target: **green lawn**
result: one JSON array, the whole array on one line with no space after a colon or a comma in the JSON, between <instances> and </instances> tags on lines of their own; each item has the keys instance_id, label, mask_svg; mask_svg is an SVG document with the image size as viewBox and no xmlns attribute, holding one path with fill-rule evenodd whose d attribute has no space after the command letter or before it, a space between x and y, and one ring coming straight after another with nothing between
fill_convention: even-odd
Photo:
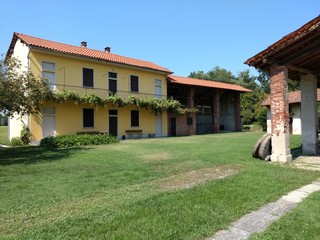
<instances>
[{"instance_id":1,"label":"green lawn","mask_svg":"<svg viewBox=\"0 0 320 240\"><path fill-rule=\"evenodd\" d=\"M8 126L0 126L0 144L6 144L4 145L8 144Z\"/></svg>"},{"instance_id":2,"label":"green lawn","mask_svg":"<svg viewBox=\"0 0 320 240\"><path fill-rule=\"evenodd\" d=\"M275 239L280 240L284 240L288 239L293 240L318 240L320 237L320 208L319 204L320 200L320 192L316 192L311 194L308 198L299 204L297 208L290 212L275 223L270 226L264 233L255 235L250 239L254 240L271 240Z\"/></svg>"},{"instance_id":3,"label":"green lawn","mask_svg":"<svg viewBox=\"0 0 320 240\"><path fill-rule=\"evenodd\" d=\"M0 150L0 239L201 239L211 236L219 230L225 228L233 221L245 214L279 198L283 194L307 184L320 177L320 173L292 168L290 164L273 164L251 158L251 149L262 133L228 133L186 137L124 141L118 144L77 148L43 150L38 147L20 147ZM298 148L302 137L292 137L291 148Z\"/></svg>"}]
</instances>

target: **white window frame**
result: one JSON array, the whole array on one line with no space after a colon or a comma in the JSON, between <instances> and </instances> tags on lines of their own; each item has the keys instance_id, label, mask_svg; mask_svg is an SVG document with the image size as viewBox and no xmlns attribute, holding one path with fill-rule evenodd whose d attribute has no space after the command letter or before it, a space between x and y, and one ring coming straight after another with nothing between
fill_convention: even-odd
<instances>
[{"instance_id":1,"label":"white window frame","mask_svg":"<svg viewBox=\"0 0 320 240\"><path fill-rule=\"evenodd\" d=\"M162 80L158 79L155 79L154 83L155 85L155 98L162 98ZM160 88L161 92L160 95L156 93L156 89L159 88Z\"/></svg>"},{"instance_id":2,"label":"white window frame","mask_svg":"<svg viewBox=\"0 0 320 240\"><path fill-rule=\"evenodd\" d=\"M42 69L42 77L44 77L44 73L49 73L54 74L54 79L47 79L49 80L49 84L50 90L55 91L56 91L56 64L53 62L46 61L42 61L42 65L41 63ZM54 69L52 69L44 68L45 63L46 64L53 64Z\"/></svg>"}]
</instances>

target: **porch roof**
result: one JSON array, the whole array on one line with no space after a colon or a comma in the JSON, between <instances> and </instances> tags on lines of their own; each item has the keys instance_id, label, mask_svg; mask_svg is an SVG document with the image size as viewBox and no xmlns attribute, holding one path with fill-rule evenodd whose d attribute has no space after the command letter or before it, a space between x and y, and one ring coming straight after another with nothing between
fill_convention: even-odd
<instances>
[{"instance_id":1,"label":"porch roof","mask_svg":"<svg viewBox=\"0 0 320 240\"><path fill-rule=\"evenodd\" d=\"M167 75L167 80L171 83L175 84L186 85L196 86L203 87L214 88L221 89L230 90L242 92L251 92L251 90L245 88L239 85L235 84L226 83L214 81L204 80L192 78L183 77L170 75L168 77Z\"/></svg>"},{"instance_id":2,"label":"porch roof","mask_svg":"<svg viewBox=\"0 0 320 240\"><path fill-rule=\"evenodd\" d=\"M313 74L319 78L320 74L320 16L318 16L295 31L287 35L264 50L247 60L247 61L244 63L262 70L267 70L274 64L285 66L288 68L288 74L290 79L296 80L300 80L300 74Z\"/></svg>"}]
</instances>

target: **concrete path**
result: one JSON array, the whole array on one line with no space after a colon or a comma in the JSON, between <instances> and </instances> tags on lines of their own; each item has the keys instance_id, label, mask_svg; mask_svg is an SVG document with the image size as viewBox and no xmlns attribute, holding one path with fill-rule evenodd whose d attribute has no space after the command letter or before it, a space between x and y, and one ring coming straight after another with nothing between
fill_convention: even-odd
<instances>
[{"instance_id":1,"label":"concrete path","mask_svg":"<svg viewBox=\"0 0 320 240\"><path fill-rule=\"evenodd\" d=\"M237 221L232 223L227 230L223 230L218 232L212 237L207 240L244 240L249 238L251 234L261 232L265 230L272 223L288 212L296 206L300 202L310 194L316 191L320 191L320 180L314 182L299 189L293 191L282 197L275 202L270 203L264 206L258 210L250 213L242 217Z\"/></svg>"}]
</instances>

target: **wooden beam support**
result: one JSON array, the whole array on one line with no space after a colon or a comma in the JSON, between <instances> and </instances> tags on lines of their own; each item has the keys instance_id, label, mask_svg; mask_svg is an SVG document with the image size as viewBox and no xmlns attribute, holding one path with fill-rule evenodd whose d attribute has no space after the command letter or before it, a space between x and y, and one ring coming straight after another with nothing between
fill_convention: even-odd
<instances>
[{"instance_id":1,"label":"wooden beam support","mask_svg":"<svg viewBox=\"0 0 320 240\"><path fill-rule=\"evenodd\" d=\"M319 49L320 45L320 41L316 41L306 46L301 46L291 50L294 50L287 56L283 58L280 57L279 59L279 63L280 65L284 65L293 61L297 61L299 59L303 59L307 57L315 51Z\"/></svg>"},{"instance_id":2,"label":"wooden beam support","mask_svg":"<svg viewBox=\"0 0 320 240\"><path fill-rule=\"evenodd\" d=\"M301 67L296 66L291 64L288 64L284 66L291 70L303 73L304 74L311 74L315 75L313 71L309 69Z\"/></svg>"}]
</instances>

